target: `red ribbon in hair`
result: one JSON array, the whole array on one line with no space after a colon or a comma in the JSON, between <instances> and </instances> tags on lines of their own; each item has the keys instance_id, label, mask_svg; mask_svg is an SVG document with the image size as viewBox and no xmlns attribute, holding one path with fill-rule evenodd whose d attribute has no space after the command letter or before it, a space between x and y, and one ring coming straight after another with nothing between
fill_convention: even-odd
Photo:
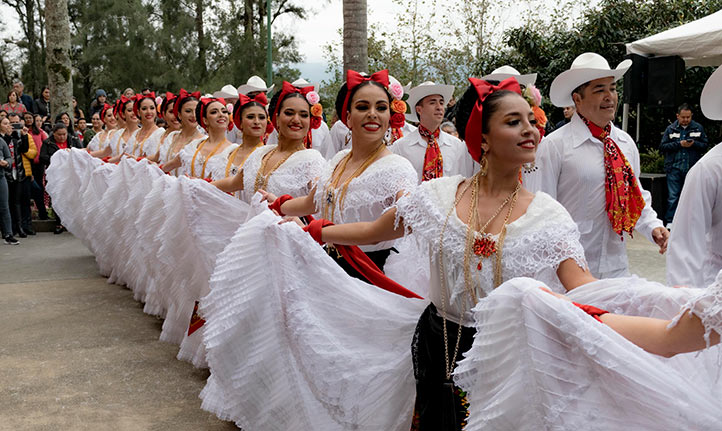
<instances>
[{"instance_id":1,"label":"red ribbon in hair","mask_svg":"<svg viewBox=\"0 0 722 431\"><path fill-rule=\"evenodd\" d=\"M192 97L196 99L200 99L201 95L200 91L189 93L184 89L180 88L179 94L176 101L177 102L174 106L173 112L176 117L178 117L178 112L180 104L183 100L187 98Z\"/></svg>"},{"instance_id":2,"label":"red ribbon in hair","mask_svg":"<svg viewBox=\"0 0 722 431\"><path fill-rule=\"evenodd\" d=\"M287 94L294 93L299 93L305 96L310 92L314 91L314 87L310 86L301 88L297 88L287 81L283 81L281 92L279 96L277 105L276 105L271 117L271 122L273 126L277 128L276 120L278 111L281 105L283 100Z\"/></svg>"},{"instance_id":3,"label":"red ribbon in hair","mask_svg":"<svg viewBox=\"0 0 722 431\"><path fill-rule=\"evenodd\" d=\"M164 102L160 105L163 107L167 107L167 105L173 101L177 97L174 93L170 92L166 92ZM164 120L164 108L161 108L159 113L159 117Z\"/></svg>"},{"instance_id":4,"label":"red ribbon in hair","mask_svg":"<svg viewBox=\"0 0 722 431\"><path fill-rule=\"evenodd\" d=\"M151 92L147 94L137 94L134 96L135 102L134 100L133 110L134 114L139 117L139 113L140 103L141 103L143 99L150 99L153 101L154 107L156 103L155 100L155 92Z\"/></svg>"},{"instance_id":5,"label":"red ribbon in hair","mask_svg":"<svg viewBox=\"0 0 722 431\"><path fill-rule=\"evenodd\" d=\"M205 123L204 119L208 105L214 102L219 102L225 107L227 102L222 98L201 98L199 102L201 106L199 113L199 117L197 120L199 124L202 128L207 130L207 126Z\"/></svg>"},{"instance_id":6,"label":"red ribbon in hair","mask_svg":"<svg viewBox=\"0 0 722 431\"><path fill-rule=\"evenodd\" d=\"M100 114L99 113L101 121L104 121L105 117L107 111L112 108L110 104L105 103L101 109Z\"/></svg>"},{"instance_id":7,"label":"red ribbon in hair","mask_svg":"<svg viewBox=\"0 0 722 431\"><path fill-rule=\"evenodd\" d=\"M347 91L342 107L342 112L340 113L340 117L343 124L346 125L347 121L347 116L349 97L352 90L359 85L367 81L374 81L382 84L385 88L389 88L389 74L387 69L376 72L369 76L364 76L357 72L349 69L347 73L346 85Z\"/></svg>"},{"instance_id":8,"label":"red ribbon in hair","mask_svg":"<svg viewBox=\"0 0 722 431\"><path fill-rule=\"evenodd\" d=\"M521 89L518 82L515 78L511 77L495 85L491 84L487 81L475 78L469 78L470 83L474 86L479 98L476 103L467 122L465 134L465 139L468 151L471 156L475 161L479 162L482 155L481 147L482 137L482 121L483 109L482 105L485 99L491 94L500 90L507 90L515 92L521 95Z\"/></svg>"},{"instance_id":9,"label":"red ribbon in hair","mask_svg":"<svg viewBox=\"0 0 722 431\"><path fill-rule=\"evenodd\" d=\"M234 108L233 117L233 121L236 126L240 131L241 128L241 115L242 107L249 103L254 102L258 103L264 106L264 107L268 104L268 100L265 93L262 92L255 96L256 97L251 98L243 94L239 94L239 99L236 103Z\"/></svg>"}]
</instances>

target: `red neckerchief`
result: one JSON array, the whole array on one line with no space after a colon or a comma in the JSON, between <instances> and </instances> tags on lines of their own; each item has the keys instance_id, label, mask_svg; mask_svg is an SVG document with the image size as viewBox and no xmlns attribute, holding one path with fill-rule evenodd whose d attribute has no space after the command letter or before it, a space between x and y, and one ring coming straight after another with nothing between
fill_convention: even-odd
<instances>
[{"instance_id":1,"label":"red neckerchief","mask_svg":"<svg viewBox=\"0 0 722 431\"><path fill-rule=\"evenodd\" d=\"M427 142L427 146L424 158L422 181L426 181L443 176L443 159L438 142L440 131L438 127L433 133L419 123L418 130L422 138Z\"/></svg>"},{"instance_id":2,"label":"red neckerchief","mask_svg":"<svg viewBox=\"0 0 722 431\"><path fill-rule=\"evenodd\" d=\"M605 184L606 200L606 210L613 229L620 237L624 231L631 235L645 205L637 179L628 161L615 142L610 136L611 124L601 128L580 115L580 117L588 127L594 137L602 141L604 148Z\"/></svg>"}]
</instances>

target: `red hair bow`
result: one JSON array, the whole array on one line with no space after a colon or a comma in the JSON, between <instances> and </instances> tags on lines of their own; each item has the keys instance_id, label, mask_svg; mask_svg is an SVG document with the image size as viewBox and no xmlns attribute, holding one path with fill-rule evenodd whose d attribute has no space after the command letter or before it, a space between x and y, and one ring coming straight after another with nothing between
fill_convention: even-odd
<instances>
[{"instance_id":1,"label":"red hair bow","mask_svg":"<svg viewBox=\"0 0 722 431\"><path fill-rule=\"evenodd\" d=\"M177 97L174 93L170 92L166 92L166 93L165 97L166 101L169 101L176 98Z\"/></svg>"},{"instance_id":2,"label":"red hair bow","mask_svg":"<svg viewBox=\"0 0 722 431\"><path fill-rule=\"evenodd\" d=\"M283 100L287 94L294 93L299 93L305 96L310 92L314 91L314 87L310 86L301 88L297 88L287 81L283 81L281 92L278 98L278 102L271 117L271 123L277 128L276 120L278 111L281 105Z\"/></svg>"},{"instance_id":3,"label":"red hair bow","mask_svg":"<svg viewBox=\"0 0 722 431\"><path fill-rule=\"evenodd\" d=\"M105 103L101 109L100 114L99 113L101 121L103 121L105 120L105 116L108 110L112 108L110 104Z\"/></svg>"},{"instance_id":4,"label":"red hair bow","mask_svg":"<svg viewBox=\"0 0 722 431\"><path fill-rule=\"evenodd\" d=\"M196 99L200 99L201 95L200 91L189 93L184 89L181 88L178 95L176 102L177 102L174 106L173 113L177 118L178 116L178 112L180 104L181 101L187 98L192 97Z\"/></svg>"},{"instance_id":5,"label":"red hair bow","mask_svg":"<svg viewBox=\"0 0 722 431\"><path fill-rule=\"evenodd\" d=\"M515 92L521 95L521 89L518 82L515 78L511 77L495 85L491 84L487 81L475 78L469 78L470 83L473 85L479 97L466 124L465 139L468 151L471 156L475 161L479 162L482 155L481 145L482 139L482 129L483 101L491 94L500 90L507 90Z\"/></svg>"},{"instance_id":6,"label":"red hair bow","mask_svg":"<svg viewBox=\"0 0 722 431\"><path fill-rule=\"evenodd\" d=\"M251 98L243 94L239 94L239 99L236 103L234 107L233 116L233 122L240 131L241 128L241 117L242 107L249 103L254 102L261 104L265 107L267 105L268 101L265 93L261 92L253 98Z\"/></svg>"},{"instance_id":7,"label":"red hair bow","mask_svg":"<svg viewBox=\"0 0 722 431\"><path fill-rule=\"evenodd\" d=\"M134 100L133 111L136 116L139 116L139 110L140 104L143 99L150 99L153 101L154 107L156 103L155 101L156 95L155 97L155 92L150 92L147 94L136 94L133 98Z\"/></svg>"},{"instance_id":8,"label":"red hair bow","mask_svg":"<svg viewBox=\"0 0 722 431\"><path fill-rule=\"evenodd\" d=\"M355 71L349 69L347 72L346 86L347 90L345 98L342 107L342 111L340 114L341 121L345 124L347 123L347 117L349 97L352 90L359 85L367 81L374 81L382 84L385 88L389 88L389 74L387 69L376 72L369 76L365 76Z\"/></svg>"},{"instance_id":9,"label":"red hair bow","mask_svg":"<svg viewBox=\"0 0 722 431\"><path fill-rule=\"evenodd\" d=\"M207 98L203 97L205 98L201 98L199 102L201 105L199 112L199 117L197 120L199 124L202 128L207 130L207 126L205 123L204 119L206 112L207 108L211 103L215 102L219 102L225 107L227 102L222 98Z\"/></svg>"}]
</instances>

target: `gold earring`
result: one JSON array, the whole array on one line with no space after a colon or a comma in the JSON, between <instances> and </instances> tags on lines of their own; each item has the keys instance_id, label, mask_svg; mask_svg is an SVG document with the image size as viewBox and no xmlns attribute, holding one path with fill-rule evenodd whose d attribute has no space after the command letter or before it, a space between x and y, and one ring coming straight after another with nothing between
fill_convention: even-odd
<instances>
[{"instance_id":1,"label":"gold earring","mask_svg":"<svg viewBox=\"0 0 722 431\"><path fill-rule=\"evenodd\" d=\"M483 154L481 158L479 163L480 165L480 175L482 176L486 176L488 171L488 161L485 154Z\"/></svg>"}]
</instances>

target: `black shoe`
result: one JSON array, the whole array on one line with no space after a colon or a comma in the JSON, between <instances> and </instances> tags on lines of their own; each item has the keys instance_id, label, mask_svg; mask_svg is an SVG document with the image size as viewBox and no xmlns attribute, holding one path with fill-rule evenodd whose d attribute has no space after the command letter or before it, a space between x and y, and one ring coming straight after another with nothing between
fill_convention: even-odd
<instances>
[{"instance_id":1,"label":"black shoe","mask_svg":"<svg viewBox=\"0 0 722 431\"><path fill-rule=\"evenodd\" d=\"M24 232L28 235L32 235L30 236L36 235L36 232L31 228L23 228Z\"/></svg>"},{"instance_id":2,"label":"black shoe","mask_svg":"<svg viewBox=\"0 0 722 431\"><path fill-rule=\"evenodd\" d=\"M18 233L18 236L21 238L27 238L27 235L24 230L20 229Z\"/></svg>"},{"instance_id":3,"label":"black shoe","mask_svg":"<svg viewBox=\"0 0 722 431\"><path fill-rule=\"evenodd\" d=\"M7 235L4 239L5 244L10 245L18 245L21 243L11 235Z\"/></svg>"},{"instance_id":4,"label":"black shoe","mask_svg":"<svg viewBox=\"0 0 722 431\"><path fill-rule=\"evenodd\" d=\"M59 234L63 233L66 229L61 225L59 225L55 227L54 234Z\"/></svg>"}]
</instances>

